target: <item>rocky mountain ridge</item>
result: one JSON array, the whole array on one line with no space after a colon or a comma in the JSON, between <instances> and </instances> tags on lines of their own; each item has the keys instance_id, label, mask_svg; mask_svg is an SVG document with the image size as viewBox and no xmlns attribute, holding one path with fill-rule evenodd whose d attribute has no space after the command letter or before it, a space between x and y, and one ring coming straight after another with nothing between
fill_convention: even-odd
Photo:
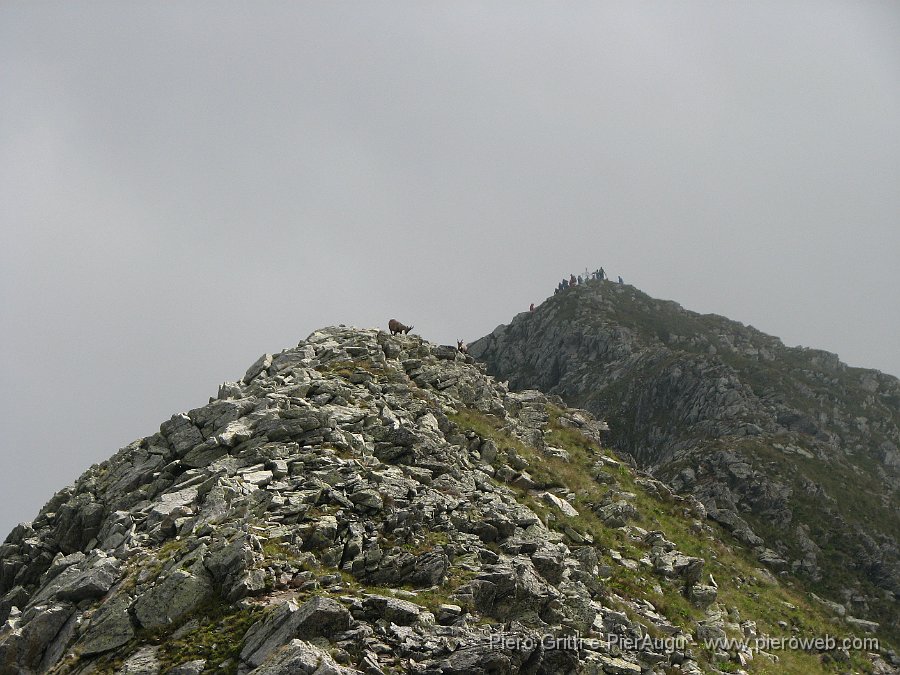
<instances>
[{"instance_id":1,"label":"rocky mountain ridge","mask_svg":"<svg viewBox=\"0 0 900 675\"><path fill-rule=\"evenodd\" d=\"M608 427L601 421L537 391L512 392L455 348L430 344L419 338L340 326L319 330L294 348L258 359L239 382L224 383L206 406L172 416L156 433L130 444L52 498L33 522L16 526L0 548L0 673L156 674L251 673L258 675L380 673L692 673L730 671L804 673L854 669L893 673L896 655L889 647L837 648L791 651L754 650L751 641L785 635L796 638L830 633L862 640L874 626L838 616L834 608L799 594L757 564L740 545L729 547L697 498L677 496L663 483L632 470L601 444Z\"/></svg>"},{"instance_id":2,"label":"rocky mountain ridge","mask_svg":"<svg viewBox=\"0 0 900 675\"><path fill-rule=\"evenodd\" d=\"M672 302L654 299L633 287L607 282L593 282L568 289L471 345L470 352L487 363L490 372L516 388L539 388L609 420L612 445L681 493L697 496L709 513L776 573L792 573L813 591L841 605L846 611L878 621L896 638L900 619L900 450L900 380L876 371L846 366L833 354L819 350L786 347L779 339L720 316L695 314Z\"/></svg>"}]
</instances>

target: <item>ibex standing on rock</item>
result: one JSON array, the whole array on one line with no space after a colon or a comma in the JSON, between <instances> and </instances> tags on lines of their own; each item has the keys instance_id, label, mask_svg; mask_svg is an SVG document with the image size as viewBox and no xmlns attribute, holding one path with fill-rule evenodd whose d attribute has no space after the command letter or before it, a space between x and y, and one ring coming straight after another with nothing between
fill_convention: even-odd
<instances>
[{"instance_id":1,"label":"ibex standing on rock","mask_svg":"<svg viewBox=\"0 0 900 675\"><path fill-rule=\"evenodd\" d=\"M388 326L391 334L394 335L401 333L408 334L412 330L414 326L407 326L401 323L395 319L390 319Z\"/></svg>"},{"instance_id":2,"label":"ibex standing on rock","mask_svg":"<svg viewBox=\"0 0 900 675\"><path fill-rule=\"evenodd\" d=\"M467 354L468 352L468 347L462 340L458 340L457 342L458 344L457 348L460 353Z\"/></svg>"}]
</instances>

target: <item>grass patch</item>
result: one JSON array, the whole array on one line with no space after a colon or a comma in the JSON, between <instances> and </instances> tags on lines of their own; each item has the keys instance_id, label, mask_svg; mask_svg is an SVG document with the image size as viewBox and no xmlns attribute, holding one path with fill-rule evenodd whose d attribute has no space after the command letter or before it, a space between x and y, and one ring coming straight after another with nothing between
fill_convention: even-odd
<instances>
[{"instance_id":1,"label":"grass patch","mask_svg":"<svg viewBox=\"0 0 900 675\"><path fill-rule=\"evenodd\" d=\"M232 675L237 672L239 661L238 657L243 644L243 638L249 628L263 616L262 608L239 609L223 603L216 603L196 613L195 619L199 619L199 626L175 640L171 635L157 638L161 644L159 655L162 667L160 672L166 672L173 667L185 662L200 659L206 659L205 673L222 673L226 675Z\"/></svg>"},{"instance_id":2,"label":"grass patch","mask_svg":"<svg viewBox=\"0 0 900 675\"><path fill-rule=\"evenodd\" d=\"M364 371L376 377L384 372L382 367L376 364L370 359L364 359L344 360L339 360L331 361L317 365L315 369L324 374L330 373L349 380L355 372Z\"/></svg>"},{"instance_id":3,"label":"grass patch","mask_svg":"<svg viewBox=\"0 0 900 675\"><path fill-rule=\"evenodd\" d=\"M297 549L275 539L269 539L263 541L261 545L265 564L294 563L305 556Z\"/></svg>"}]
</instances>

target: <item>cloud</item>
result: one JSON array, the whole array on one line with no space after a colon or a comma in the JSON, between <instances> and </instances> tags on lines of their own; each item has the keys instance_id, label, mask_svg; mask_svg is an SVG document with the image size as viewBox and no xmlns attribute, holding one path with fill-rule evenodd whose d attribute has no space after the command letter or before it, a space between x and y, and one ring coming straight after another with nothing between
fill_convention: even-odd
<instances>
[{"instance_id":1,"label":"cloud","mask_svg":"<svg viewBox=\"0 0 900 675\"><path fill-rule=\"evenodd\" d=\"M601 265L652 294L677 300L690 309L725 314L796 343L836 350L849 363L900 373L893 342L900 325L896 311L900 154L900 13L891 5L794 2L765 8L706 2L566 5L535 3L400 3L264 5L5 5L0 9L0 220L5 239L0 254L2 411L5 527L32 516L51 492L177 411L201 405L223 379L237 377L263 350L278 351L325 324L383 325L394 315L438 343L477 338L549 294L562 275Z\"/></svg>"}]
</instances>

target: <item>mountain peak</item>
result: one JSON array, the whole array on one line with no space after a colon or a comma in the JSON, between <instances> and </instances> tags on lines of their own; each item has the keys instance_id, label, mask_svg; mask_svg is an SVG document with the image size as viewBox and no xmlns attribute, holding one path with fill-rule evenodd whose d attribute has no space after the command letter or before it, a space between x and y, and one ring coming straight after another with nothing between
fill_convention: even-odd
<instances>
[{"instance_id":1,"label":"mountain peak","mask_svg":"<svg viewBox=\"0 0 900 675\"><path fill-rule=\"evenodd\" d=\"M754 655L746 644L729 654L722 639L766 637L778 631L785 601L792 603L789 630L805 633L825 627L859 635L876 624L848 624L832 616L828 606L793 593L737 546L723 545L719 525L707 523L704 504L630 468L604 446L607 425L584 410L566 408L560 398L533 390L512 392L456 347L431 344L417 336L338 326L317 331L293 348L260 357L238 382L225 382L207 405L170 417L156 433L133 442L53 497L33 522L16 527L0 548L0 667L4 672L105 673L474 673L661 672L666 667L693 674ZM783 672L813 672L824 667L816 654L786 654Z\"/></svg>"},{"instance_id":2,"label":"mountain peak","mask_svg":"<svg viewBox=\"0 0 900 675\"><path fill-rule=\"evenodd\" d=\"M836 355L821 350L786 346L779 339L721 316L696 314L671 301L655 299L632 287L606 282L591 282L566 290L470 346L470 353L488 363L490 373L508 380L513 388L535 387L609 420L610 444L680 492L700 498L710 514L776 572L795 575L808 589L892 626L900 625L897 600L900 595L900 522L900 380L877 371L846 366Z\"/></svg>"}]
</instances>

